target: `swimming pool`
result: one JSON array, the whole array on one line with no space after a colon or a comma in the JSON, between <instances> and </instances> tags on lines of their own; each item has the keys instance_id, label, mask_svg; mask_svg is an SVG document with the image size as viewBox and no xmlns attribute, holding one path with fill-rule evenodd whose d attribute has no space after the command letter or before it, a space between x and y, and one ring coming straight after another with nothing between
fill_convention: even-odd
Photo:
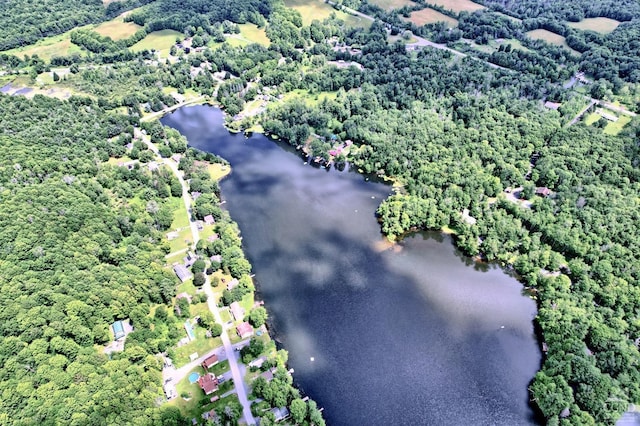
<instances>
[{"instance_id":1,"label":"swimming pool","mask_svg":"<svg viewBox=\"0 0 640 426\"><path fill-rule=\"evenodd\" d=\"M190 383L194 383L197 382L200 377L200 374L197 372L193 372L188 376Z\"/></svg>"}]
</instances>

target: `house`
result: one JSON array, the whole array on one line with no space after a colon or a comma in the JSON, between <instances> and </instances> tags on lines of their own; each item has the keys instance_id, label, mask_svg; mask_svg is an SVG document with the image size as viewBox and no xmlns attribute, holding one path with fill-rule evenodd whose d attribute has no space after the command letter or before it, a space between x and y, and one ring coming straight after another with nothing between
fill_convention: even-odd
<instances>
[{"instance_id":1,"label":"house","mask_svg":"<svg viewBox=\"0 0 640 426\"><path fill-rule=\"evenodd\" d=\"M282 407L278 408L277 407L270 410L274 415L275 417L275 421L278 422L283 420L289 417L290 413L286 407Z\"/></svg>"},{"instance_id":2,"label":"house","mask_svg":"<svg viewBox=\"0 0 640 426\"><path fill-rule=\"evenodd\" d=\"M197 191L193 191L192 193L191 191L191 196L194 201L196 201L202 194L202 193Z\"/></svg>"},{"instance_id":3,"label":"house","mask_svg":"<svg viewBox=\"0 0 640 426\"><path fill-rule=\"evenodd\" d=\"M535 191L535 194L540 196L545 197L549 196L551 194L551 190L549 188L545 187L537 187Z\"/></svg>"},{"instance_id":4,"label":"house","mask_svg":"<svg viewBox=\"0 0 640 426\"><path fill-rule=\"evenodd\" d=\"M242 339L247 338L253 335L253 329L251 325L247 322L244 322L239 325L236 328L237 333Z\"/></svg>"},{"instance_id":5,"label":"house","mask_svg":"<svg viewBox=\"0 0 640 426\"><path fill-rule=\"evenodd\" d=\"M126 336L124 329L123 321L116 321L111 325L114 335L114 340L119 340Z\"/></svg>"},{"instance_id":6,"label":"house","mask_svg":"<svg viewBox=\"0 0 640 426\"><path fill-rule=\"evenodd\" d=\"M179 237L179 233L176 231L172 231L168 233L167 232L166 236L169 241L173 240Z\"/></svg>"},{"instance_id":7,"label":"house","mask_svg":"<svg viewBox=\"0 0 640 426\"><path fill-rule=\"evenodd\" d=\"M220 255L214 255L210 257L210 261L213 263L222 263L222 256Z\"/></svg>"},{"instance_id":8,"label":"house","mask_svg":"<svg viewBox=\"0 0 640 426\"><path fill-rule=\"evenodd\" d=\"M267 359L265 356L261 356L261 357L255 359L248 364L250 368L251 367L255 367L260 368L264 363Z\"/></svg>"},{"instance_id":9,"label":"house","mask_svg":"<svg viewBox=\"0 0 640 426\"><path fill-rule=\"evenodd\" d=\"M203 218L205 222L207 225L211 225L215 224L215 220L212 215L208 215Z\"/></svg>"},{"instance_id":10,"label":"house","mask_svg":"<svg viewBox=\"0 0 640 426\"><path fill-rule=\"evenodd\" d=\"M181 155L179 154L175 154L171 156L171 159L175 161L176 163L180 163L181 157Z\"/></svg>"},{"instance_id":11,"label":"house","mask_svg":"<svg viewBox=\"0 0 640 426\"><path fill-rule=\"evenodd\" d=\"M186 266L181 264L175 264L173 268L174 271L181 282L184 282L193 277L193 276Z\"/></svg>"},{"instance_id":12,"label":"house","mask_svg":"<svg viewBox=\"0 0 640 426\"><path fill-rule=\"evenodd\" d=\"M159 166L157 162L153 161L148 163L148 168L151 172L155 171L159 169Z\"/></svg>"},{"instance_id":13,"label":"house","mask_svg":"<svg viewBox=\"0 0 640 426\"><path fill-rule=\"evenodd\" d=\"M218 238L219 240L219 235L216 233L214 233L214 234L208 237L207 240L208 242L212 242L217 240Z\"/></svg>"},{"instance_id":14,"label":"house","mask_svg":"<svg viewBox=\"0 0 640 426\"><path fill-rule=\"evenodd\" d=\"M244 317L244 310L240 305L238 302L232 302L229 308L233 316L236 321L241 321Z\"/></svg>"},{"instance_id":15,"label":"house","mask_svg":"<svg viewBox=\"0 0 640 426\"><path fill-rule=\"evenodd\" d=\"M238 286L239 282L237 278L236 280L235 278L233 279L227 283L227 290L230 291L237 286Z\"/></svg>"},{"instance_id":16,"label":"house","mask_svg":"<svg viewBox=\"0 0 640 426\"><path fill-rule=\"evenodd\" d=\"M544 104L545 107L549 109L555 110L559 110L557 109L562 105L559 103L552 102L550 101L546 101Z\"/></svg>"},{"instance_id":17,"label":"house","mask_svg":"<svg viewBox=\"0 0 640 426\"><path fill-rule=\"evenodd\" d=\"M212 366L218 364L219 360L216 354L212 354L212 355L206 358L201 364L204 369L207 370Z\"/></svg>"},{"instance_id":18,"label":"house","mask_svg":"<svg viewBox=\"0 0 640 426\"><path fill-rule=\"evenodd\" d=\"M214 392L218 389L218 381L214 374L209 373L202 376L198 379L198 384L204 392L206 396Z\"/></svg>"},{"instance_id":19,"label":"house","mask_svg":"<svg viewBox=\"0 0 640 426\"><path fill-rule=\"evenodd\" d=\"M271 369L268 370L260 374L260 376L264 378L267 382L270 382L274 377L273 370Z\"/></svg>"}]
</instances>

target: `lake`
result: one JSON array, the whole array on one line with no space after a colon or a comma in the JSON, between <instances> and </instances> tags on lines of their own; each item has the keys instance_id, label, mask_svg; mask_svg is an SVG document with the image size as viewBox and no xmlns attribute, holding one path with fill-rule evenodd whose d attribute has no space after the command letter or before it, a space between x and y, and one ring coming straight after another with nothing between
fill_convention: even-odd
<instances>
[{"instance_id":1,"label":"lake","mask_svg":"<svg viewBox=\"0 0 640 426\"><path fill-rule=\"evenodd\" d=\"M449 236L437 233L418 233L393 246L385 243L375 216L377 205L392 192L390 186L370 181L360 174L311 167L292 149L260 135L229 134L222 125L223 115L216 107L185 107L162 119L162 123L182 131L193 147L217 154L231 162L233 173L220 184L226 207L241 229L245 253L253 265L257 287L269 313L272 334L287 351L297 387L320 404L328 425L525 425L538 423L528 403L527 387L540 365L541 355L531 323L536 314L536 304L522 293L522 285L494 266L476 263L457 252Z\"/></svg>"}]
</instances>

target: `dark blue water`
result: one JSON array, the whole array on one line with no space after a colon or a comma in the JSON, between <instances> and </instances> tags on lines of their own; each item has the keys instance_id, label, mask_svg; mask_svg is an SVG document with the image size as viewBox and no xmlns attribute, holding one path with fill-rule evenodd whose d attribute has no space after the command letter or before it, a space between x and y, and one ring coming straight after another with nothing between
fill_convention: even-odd
<instances>
[{"instance_id":1,"label":"dark blue water","mask_svg":"<svg viewBox=\"0 0 640 426\"><path fill-rule=\"evenodd\" d=\"M258 134L249 138L228 133L222 126L222 114L215 108L202 106L182 108L161 121L181 131L193 147L219 154L231 163L233 172L221 185L228 210L241 229L245 251L253 266L260 293L270 314L275 336L289 352L296 384L325 409L324 414L329 425L519 425L536 424L528 404L527 387L541 361L531 322L536 313L534 301L522 295L522 285L498 269L475 263L457 253L449 237L436 233L418 234L393 247L383 242L375 216L376 207L391 192L387 185L370 182L357 173L330 171L305 165L297 154Z\"/></svg>"}]
</instances>

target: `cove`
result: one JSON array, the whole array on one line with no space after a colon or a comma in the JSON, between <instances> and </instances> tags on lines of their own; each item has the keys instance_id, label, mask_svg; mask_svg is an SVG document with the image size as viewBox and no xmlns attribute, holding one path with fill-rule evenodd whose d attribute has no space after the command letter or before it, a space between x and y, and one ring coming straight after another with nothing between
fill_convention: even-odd
<instances>
[{"instance_id":1,"label":"cove","mask_svg":"<svg viewBox=\"0 0 640 426\"><path fill-rule=\"evenodd\" d=\"M522 285L496 267L475 263L457 253L449 236L436 233L417 233L393 247L385 245L374 213L378 205L390 192L390 186L368 181L361 174L314 168L305 164L295 151L260 135L230 134L223 126L222 112L209 106L183 107L161 121L185 134L191 146L217 154L230 162L233 172L220 185L229 212L241 229L244 249L253 266L258 290L269 312L273 335L287 351L297 386L322 406L328 425L526 425L539 423L529 405L527 387L540 365L541 356L531 323L536 313L535 303L522 294Z\"/></svg>"}]
</instances>

